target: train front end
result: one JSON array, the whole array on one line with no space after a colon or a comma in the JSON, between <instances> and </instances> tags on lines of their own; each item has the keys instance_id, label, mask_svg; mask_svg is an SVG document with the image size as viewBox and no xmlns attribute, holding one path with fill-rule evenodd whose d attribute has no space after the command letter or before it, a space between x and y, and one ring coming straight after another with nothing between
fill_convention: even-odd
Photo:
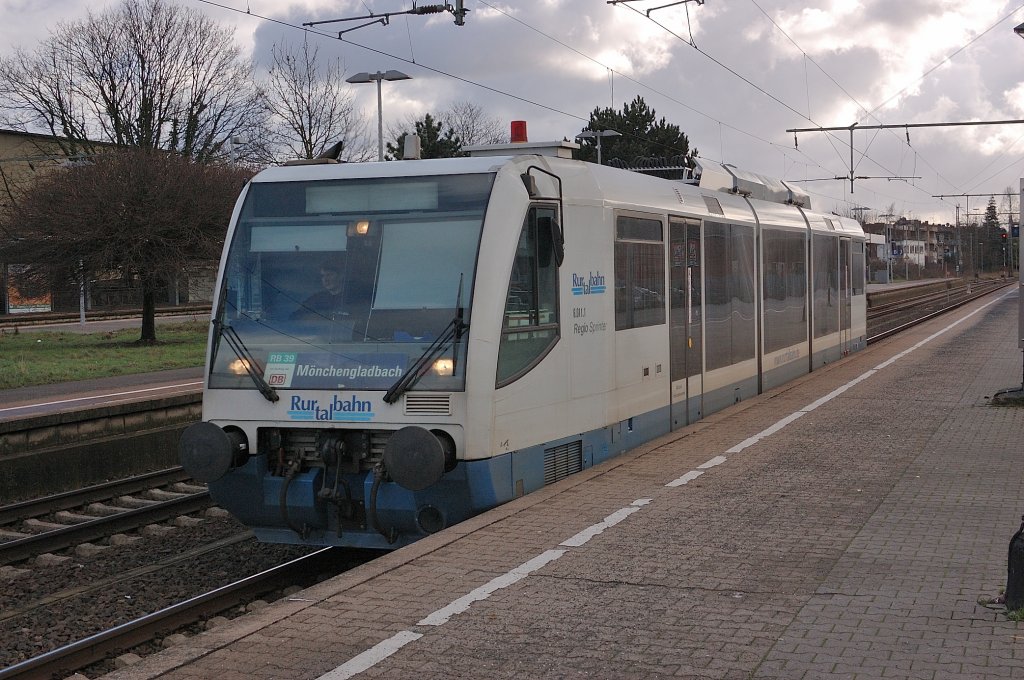
<instances>
[{"instance_id":1,"label":"train front end","mask_svg":"<svg viewBox=\"0 0 1024 680\"><path fill-rule=\"evenodd\" d=\"M212 498L267 542L395 548L460 521L496 503L470 478L487 466L458 464L465 443L466 373L477 261L485 213L495 178L492 164L467 158L441 166L434 162L306 166L268 169L253 180L237 205L222 262L208 352L203 421L186 430L179 445L183 464L193 476L208 483Z\"/></svg>"}]
</instances>

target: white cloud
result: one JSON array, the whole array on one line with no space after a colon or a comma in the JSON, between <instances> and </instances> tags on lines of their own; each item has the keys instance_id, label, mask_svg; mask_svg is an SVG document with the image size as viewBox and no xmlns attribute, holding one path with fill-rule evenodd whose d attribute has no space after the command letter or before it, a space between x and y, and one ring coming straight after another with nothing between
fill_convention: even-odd
<instances>
[{"instance_id":1,"label":"white cloud","mask_svg":"<svg viewBox=\"0 0 1024 680\"><path fill-rule=\"evenodd\" d=\"M828 0L812 3L806 0L715 0L654 11L649 21L644 10L666 4L664 0L645 0L613 6L602 0L466 0L466 26L455 26L452 15L392 16L389 26L372 25L347 34L343 42L259 19L258 14L296 25L306 21L406 10L409 0L221 0L242 12L227 11L197 0L178 0L236 29L237 40L263 62L273 42L315 39L324 57L341 57L349 72L398 68L414 79L386 87L385 116L393 120L441 110L453 101L474 101L502 120L528 119L531 139L573 137L594 107L619 106L639 95L661 116L680 125L700 151L764 174L815 177L848 173L848 134L801 133L798 151L786 128L878 123L931 122L1021 117L1024 112L1024 43L1011 32L1024 13L1008 18L932 73L923 75L1007 15L1017 6L1004 0ZM903 130L855 132L858 174L875 175L912 171L922 177L912 183L861 180L850 197L848 182L821 182L809 185L831 208L869 200L929 219L952 220L949 205L932 199L932 194L961 192L992 174L990 191L998 191L1024 173L1022 126L912 129L909 147ZM73 20L117 2L0 0L0 54L8 54L16 44L31 49L58 20ZM375 114L375 88L356 87L359 104ZM341 25L328 23L317 30L335 36ZM789 39L763 15L760 5L788 35ZM685 43L691 34L704 55ZM883 103L874 120L863 116Z\"/></svg>"}]
</instances>

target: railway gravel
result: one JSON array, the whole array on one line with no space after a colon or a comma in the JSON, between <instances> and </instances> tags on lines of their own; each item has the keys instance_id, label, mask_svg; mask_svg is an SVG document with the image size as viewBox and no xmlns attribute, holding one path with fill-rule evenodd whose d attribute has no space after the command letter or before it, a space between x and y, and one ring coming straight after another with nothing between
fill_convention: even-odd
<instances>
[{"instance_id":1,"label":"railway gravel","mask_svg":"<svg viewBox=\"0 0 1024 680\"><path fill-rule=\"evenodd\" d=\"M69 555L54 555L0 571L0 667L16 663L107 629L311 552L312 548L259 544L252 538L233 543L227 540L246 529L220 511L186 527L160 525L160 530L144 531L119 545L101 546L96 551L81 550ZM229 544L209 552L197 551L196 547L220 541ZM162 561L171 563L164 568L148 569ZM183 560L176 559L191 552L193 556ZM100 583L99 590L89 586Z\"/></svg>"}]
</instances>

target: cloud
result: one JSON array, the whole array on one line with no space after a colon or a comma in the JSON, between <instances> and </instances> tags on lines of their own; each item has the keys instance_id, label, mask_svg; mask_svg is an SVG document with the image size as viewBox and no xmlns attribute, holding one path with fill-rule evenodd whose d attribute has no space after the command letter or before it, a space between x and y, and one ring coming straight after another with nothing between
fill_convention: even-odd
<instances>
[{"instance_id":1,"label":"cloud","mask_svg":"<svg viewBox=\"0 0 1024 680\"><path fill-rule=\"evenodd\" d=\"M422 16L393 15L386 27L375 23L337 38L337 32L360 22L321 25L311 32L284 25L409 9L410 0L220 0L234 12L195 0L181 2L235 28L238 42L264 65L274 42L316 40L323 58L342 58L349 73L396 68L414 79L384 85L385 123L439 112L454 101L473 101L501 120L527 119L532 140L573 137L595 107L620 106L639 95L667 121L679 124L702 154L768 175L808 178L849 174L849 134L800 133L798 150L788 128L1018 118L1024 113L1024 43L1011 30L1024 16L1005 0L906 0L828 0L812 3L805 0L711 0L647 12L666 0L646 0L610 5L602 0L466 0L466 25L457 27L450 13ZM806 185L829 209L870 202L941 222L954 219L949 204L932 198L932 194L960 192L988 180L997 192L1024 173L1019 139L1024 126L911 129L909 146L905 130L859 131L853 136L857 175L921 175L913 181L858 180L851 196L848 182L818 182ZM0 2L0 40L31 49L59 19L75 20L96 4L82 0L6 1ZM375 117L376 88L356 85L357 103Z\"/></svg>"}]
</instances>

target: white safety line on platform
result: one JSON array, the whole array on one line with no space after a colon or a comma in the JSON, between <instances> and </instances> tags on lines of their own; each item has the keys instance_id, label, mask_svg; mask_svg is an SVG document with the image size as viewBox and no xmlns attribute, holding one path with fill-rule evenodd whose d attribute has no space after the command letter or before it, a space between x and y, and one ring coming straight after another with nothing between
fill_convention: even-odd
<instances>
[{"instance_id":1,"label":"white safety line on platform","mask_svg":"<svg viewBox=\"0 0 1024 680\"><path fill-rule=\"evenodd\" d=\"M370 668L399 650L407 644L421 638L422 634L409 631L401 631L348 661L340 666L324 675L320 676L319 680L346 680Z\"/></svg>"},{"instance_id":2,"label":"white safety line on platform","mask_svg":"<svg viewBox=\"0 0 1024 680\"><path fill-rule=\"evenodd\" d=\"M193 381L195 382L180 383L171 385L112 393L102 394L90 396L59 400L48 402L42 402L12 407L0 408L0 413L50 406L62 405L85 401L90 401L106 399L114 397L121 397L132 396L150 392L163 391L187 387L191 388L203 385L202 381Z\"/></svg>"},{"instance_id":3,"label":"white safety line on platform","mask_svg":"<svg viewBox=\"0 0 1024 680\"><path fill-rule=\"evenodd\" d=\"M713 458L698 466L697 465L697 469L702 470L706 470L721 464L727 461L727 457L720 455Z\"/></svg>"},{"instance_id":4,"label":"white safety line on platform","mask_svg":"<svg viewBox=\"0 0 1024 680\"><path fill-rule=\"evenodd\" d=\"M688 484L689 482L694 480L704 474L704 471L700 470L691 470L680 477L673 480L664 485L668 487L676 487Z\"/></svg>"},{"instance_id":5,"label":"white safety line on platform","mask_svg":"<svg viewBox=\"0 0 1024 680\"><path fill-rule=\"evenodd\" d=\"M418 626L440 626L449 621L451 617L466 611L474 602L488 598L493 593L513 584L563 556L568 550L547 550L536 557L495 578L420 620ZM822 406L896 361L916 350L1016 291L1012 291L982 306L898 354L795 412L781 419L769 427L727 450L726 453L736 453L781 430L804 415ZM346 680L392 655L407 644L421 638L422 634L407 630L396 634L320 677L316 680ZM648 497L631 502L630 506L617 510L600 522L592 525L559 544L568 547L579 547L606 529L619 523L654 500ZM693 470L665 484L666 488L682 486L704 474L706 470L729 461L724 454L710 459Z\"/></svg>"},{"instance_id":6,"label":"white safety line on platform","mask_svg":"<svg viewBox=\"0 0 1024 680\"><path fill-rule=\"evenodd\" d=\"M617 524L622 521L645 505L651 502L652 499L646 498L635 500L629 507L618 510L607 517L601 522L591 526L559 544L560 546L573 547L578 547L583 545L595 536L601 533L608 528Z\"/></svg>"},{"instance_id":7,"label":"white safety line on platform","mask_svg":"<svg viewBox=\"0 0 1024 680\"><path fill-rule=\"evenodd\" d=\"M473 602L486 599L493 593L509 586L521 580L530 574L562 556L567 551L561 550L549 550L536 557L512 569L504 574L473 590L442 608L437 610L418 622L422 626L440 626L447 622L452 616L466 611Z\"/></svg>"}]
</instances>

